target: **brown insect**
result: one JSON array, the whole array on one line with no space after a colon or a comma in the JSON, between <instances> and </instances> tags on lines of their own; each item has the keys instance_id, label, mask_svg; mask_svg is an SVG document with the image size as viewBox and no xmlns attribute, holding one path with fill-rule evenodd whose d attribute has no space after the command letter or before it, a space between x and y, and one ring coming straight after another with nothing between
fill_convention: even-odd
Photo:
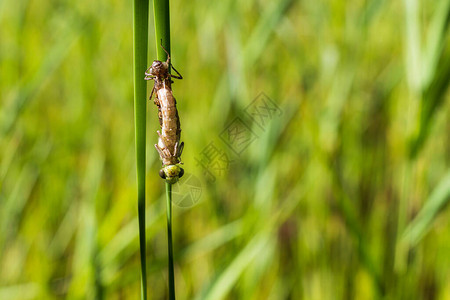
<instances>
[{"instance_id":1,"label":"brown insect","mask_svg":"<svg viewBox=\"0 0 450 300\"><path fill-rule=\"evenodd\" d=\"M154 85L150 96L150 100L155 92L154 102L158 108L159 123L161 127L161 131L157 131L159 137L158 144L154 145L160 156L163 166L159 173L162 178L174 183L184 174L184 170L179 166L180 162L180 157L184 147L184 143L180 141L181 131L180 122L176 105L176 101L171 90L172 78L183 79L182 75L170 64L171 57L161 44L168 57L165 62L155 60L145 73L145 80L154 80ZM170 66L179 75L171 75L169 71Z\"/></svg>"}]
</instances>

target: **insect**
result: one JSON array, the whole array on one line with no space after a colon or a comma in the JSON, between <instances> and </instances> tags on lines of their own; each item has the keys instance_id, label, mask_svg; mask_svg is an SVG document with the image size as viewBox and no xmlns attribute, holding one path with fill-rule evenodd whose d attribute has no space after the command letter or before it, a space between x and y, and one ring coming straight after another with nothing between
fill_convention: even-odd
<instances>
[{"instance_id":1,"label":"insect","mask_svg":"<svg viewBox=\"0 0 450 300\"><path fill-rule=\"evenodd\" d=\"M155 92L154 102L158 108L159 123L161 127L161 131L157 131L159 137L158 142L155 147L159 154L163 167L159 172L160 177L172 183L174 183L183 176L184 170L178 165L181 163L180 159L184 146L184 142L180 142L181 128L175 99L172 92L171 85L173 83L172 78L183 79L182 75L170 64L171 57L165 48L161 46L168 56L165 62L155 60L145 73L145 80L154 80L154 85L150 96L150 100ZM169 71L170 66L178 75L171 75Z\"/></svg>"}]
</instances>

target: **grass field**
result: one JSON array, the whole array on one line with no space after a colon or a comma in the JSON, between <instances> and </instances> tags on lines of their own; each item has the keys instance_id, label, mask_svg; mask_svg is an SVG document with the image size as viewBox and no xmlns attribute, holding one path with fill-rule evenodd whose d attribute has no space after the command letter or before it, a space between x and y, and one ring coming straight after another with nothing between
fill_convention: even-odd
<instances>
[{"instance_id":1,"label":"grass field","mask_svg":"<svg viewBox=\"0 0 450 300\"><path fill-rule=\"evenodd\" d=\"M174 188L173 229L177 299L450 299L450 91L450 0L353 1L183 1L171 0L171 43L173 64L185 78L173 84L181 121L185 177ZM132 1L70 1L2 0L0 10L0 299L140 299L140 278L133 101ZM153 146L157 141L157 109L150 101L147 106L147 263L149 299L167 299L167 244L165 212L165 185L157 174L161 164ZM150 10L149 63L156 57L152 14Z\"/></svg>"}]
</instances>

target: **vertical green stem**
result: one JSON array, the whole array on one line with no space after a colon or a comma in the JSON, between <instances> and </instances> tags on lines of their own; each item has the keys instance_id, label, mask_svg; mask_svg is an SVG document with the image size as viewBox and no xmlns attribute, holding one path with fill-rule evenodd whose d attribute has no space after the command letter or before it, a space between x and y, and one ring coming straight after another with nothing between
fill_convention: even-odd
<instances>
[{"instance_id":1,"label":"vertical green stem","mask_svg":"<svg viewBox=\"0 0 450 300\"><path fill-rule=\"evenodd\" d=\"M146 88L147 84L144 80L144 73L147 67L148 37L148 16L149 2L146 0L134 0L133 5L133 53L134 63L133 67L134 75L134 104L135 126L136 152L138 195L139 240L140 244L141 272L141 299L147 300L147 293L146 254L145 216L145 206L146 156Z\"/></svg>"},{"instance_id":2,"label":"vertical green stem","mask_svg":"<svg viewBox=\"0 0 450 300\"><path fill-rule=\"evenodd\" d=\"M167 58L167 55L161 45L170 53L170 23L169 0L153 0L154 9L155 31L157 59L164 62ZM169 283L169 300L175 300L174 272L173 263L172 229L172 184L166 181L167 212L168 247Z\"/></svg>"},{"instance_id":3,"label":"vertical green stem","mask_svg":"<svg viewBox=\"0 0 450 300\"><path fill-rule=\"evenodd\" d=\"M175 296L174 275L173 256L172 233L172 184L166 181L166 187L167 221L168 243L168 252L169 281L169 300L175 300Z\"/></svg>"},{"instance_id":4,"label":"vertical green stem","mask_svg":"<svg viewBox=\"0 0 450 300\"><path fill-rule=\"evenodd\" d=\"M169 4L169 0L153 0L154 8L155 32L156 41L156 45L157 59L161 61L165 61L167 59L167 55L161 46L161 41L164 48L170 53L170 21Z\"/></svg>"}]
</instances>

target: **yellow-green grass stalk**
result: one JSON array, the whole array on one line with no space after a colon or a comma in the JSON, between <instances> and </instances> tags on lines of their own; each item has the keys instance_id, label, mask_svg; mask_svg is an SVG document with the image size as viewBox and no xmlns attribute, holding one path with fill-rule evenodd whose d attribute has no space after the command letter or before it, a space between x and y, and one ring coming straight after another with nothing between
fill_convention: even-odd
<instances>
[{"instance_id":1,"label":"yellow-green grass stalk","mask_svg":"<svg viewBox=\"0 0 450 300\"><path fill-rule=\"evenodd\" d=\"M173 258L172 232L172 183L166 180L166 192L167 214L167 225L168 247L168 263L169 285L169 300L175 299L174 273Z\"/></svg>"},{"instance_id":2,"label":"yellow-green grass stalk","mask_svg":"<svg viewBox=\"0 0 450 300\"><path fill-rule=\"evenodd\" d=\"M166 49L169 54L171 53L170 42L170 23L169 0L154 0L153 2L155 29L156 50L157 54L157 59L164 62L167 58L167 53L163 50ZM163 45L164 49L160 46Z\"/></svg>"},{"instance_id":3,"label":"yellow-green grass stalk","mask_svg":"<svg viewBox=\"0 0 450 300\"><path fill-rule=\"evenodd\" d=\"M153 0L154 10L155 34L157 59L164 62L167 58L167 53L163 50L166 49L170 56L170 21L169 0ZM167 226L168 248L168 253L169 295L169 299L175 299L174 269L173 262L172 228L172 183L166 180L167 217Z\"/></svg>"},{"instance_id":4,"label":"yellow-green grass stalk","mask_svg":"<svg viewBox=\"0 0 450 300\"><path fill-rule=\"evenodd\" d=\"M146 165L146 89L147 84L143 77L147 66L148 38L148 16L149 2L146 0L134 0L133 5L133 56L134 62L133 66L134 76L134 104L135 126L136 160L138 195L138 209L139 231L140 252L141 266L141 299L147 299L147 294L146 253L145 218L145 191L146 173L145 169Z\"/></svg>"}]
</instances>

